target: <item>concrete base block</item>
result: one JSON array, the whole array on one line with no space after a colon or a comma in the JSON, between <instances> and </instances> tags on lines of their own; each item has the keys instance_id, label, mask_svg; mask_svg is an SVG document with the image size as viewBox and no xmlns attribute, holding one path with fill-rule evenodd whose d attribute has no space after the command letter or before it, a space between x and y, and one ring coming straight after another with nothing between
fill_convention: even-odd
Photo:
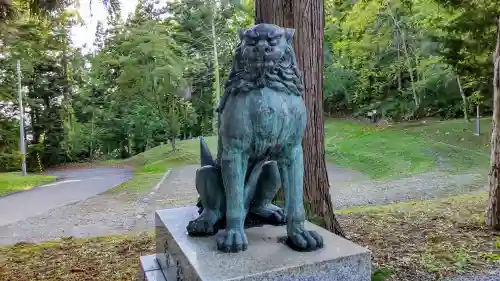
<instances>
[{"instance_id":1,"label":"concrete base block","mask_svg":"<svg viewBox=\"0 0 500 281\"><path fill-rule=\"evenodd\" d=\"M156 212L155 218L156 232L156 260L160 270L168 281L301 281L371 281L371 254L369 250L333 234L307 221L306 226L307 230L314 230L324 237L324 248L313 252L296 252L281 242L286 234L285 226L266 226L250 228L245 230L249 241L248 250L238 253L222 253L216 250L215 237L189 237L186 230L187 223L198 215L197 207L185 207L181 208L160 210Z\"/></svg>"}]
</instances>

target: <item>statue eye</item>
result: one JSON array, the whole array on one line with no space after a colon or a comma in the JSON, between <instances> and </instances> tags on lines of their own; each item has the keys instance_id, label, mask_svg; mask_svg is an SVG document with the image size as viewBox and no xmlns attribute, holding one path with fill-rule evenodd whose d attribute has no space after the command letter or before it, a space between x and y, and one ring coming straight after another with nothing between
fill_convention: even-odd
<instances>
[{"instance_id":1,"label":"statue eye","mask_svg":"<svg viewBox=\"0 0 500 281\"><path fill-rule=\"evenodd\" d=\"M278 44L278 40L276 39L272 39L268 41L269 45L274 46L276 46Z\"/></svg>"},{"instance_id":2,"label":"statue eye","mask_svg":"<svg viewBox=\"0 0 500 281\"><path fill-rule=\"evenodd\" d=\"M256 41L252 39L249 39L245 40L246 45L250 45L251 46L256 45Z\"/></svg>"}]
</instances>

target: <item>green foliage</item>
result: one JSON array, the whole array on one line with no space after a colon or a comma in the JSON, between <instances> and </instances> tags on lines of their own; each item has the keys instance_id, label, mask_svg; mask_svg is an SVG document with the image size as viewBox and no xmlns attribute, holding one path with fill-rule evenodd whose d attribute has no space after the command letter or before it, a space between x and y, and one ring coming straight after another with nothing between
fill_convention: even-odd
<instances>
[{"instance_id":1,"label":"green foliage","mask_svg":"<svg viewBox=\"0 0 500 281\"><path fill-rule=\"evenodd\" d=\"M390 277L394 274L393 270L390 268L384 267L380 267L373 272L371 280L374 281L383 281Z\"/></svg>"},{"instance_id":2,"label":"green foliage","mask_svg":"<svg viewBox=\"0 0 500 281\"><path fill-rule=\"evenodd\" d=\"M10 5L0 5L0 24L4 21L18 17L24 13L22 12L29 12L30 15L34 17L50 17L51 14L63 10L76 2L79 3L79 1L65 0L46 1L34 0L13 0ZM101 4L103 4L109 13L114 13L120 10L120 4L119 0L100 0ZM90 6L92 6L93 2L92 0L89 1ZM94 3L98 1L94 1Z\"/></svg>"},{"instance_id":3,"label":"green foliage","mask_svg":"<svg viewBox=\"0 0 500 281\"><path fill-rule=\"evenodd\" d=\"M35 1L14 0L9 13L0 23L0 170L5 171L19 167L18 119L16 60L21 60L26 113L26 132L29 136L27 162L30 170L40 170L39 158L47 166L68 162L131 157L165 143L181 151L183 144L176 145L177 141L213 133L213 115L216 97L215 73L220 73L220 84L226 79L237 42L236 28L253 24L254 4L252 0L228 0L215 2L211 0L174 0L161 5L152 0L140 0L134 13L123 21L117 1L92 1L93 8L103 2L110 12L106 25L100 22L97 26L93 53L86 53L71 46L70 29L82 21L77 14L64 9L66 1L52 1L54 5L44 6ZM448 119L474 112L477 104L485 114L489 113L491 101L491 54L495 35L493 18L500 10L493 0L464 1L446 0L369 0L353 1L327 0L325 6L324 100L326 113L361 116L374 109L386 119L409 120L432 116ZM408 135L398 132L374 130L359 135L359 140L345 140L340 143L333 137L327 138L327 151L339 164L370 171L383 177L431 170L436 157L450 150L432 147L432 152L414 149L394 139L400 138L417 147L421 144ZM452 161L451 167L468 167L477 161L468 154ZM477 140L484 146L483 138L474 139L464 135L463 145L470 146ZM164 165L164 159L158 159L145 170L157 170ZM380 146L386 157L367 151ZM463 133L432 136L447 141L451 136ZM355 147L361 143L371 148L365 150ZM214 46L217 50L218 70L215 64ZM404 151L405 157L398 157L396 151Z\"/></svg>"},{"instance_id":4,"label":"green foliage","mask_svg":"<svg viewBox=\"0 0 500 281\"><path fill-rule=\"evenodd\" d=\"M13 171L19 169L20 166L21 168L22 155L18 152L13 152L11 153L0 153L0 171L2 172L9 171Z\"/></svg>"},{"instance_id":5,"label":"green foliage","mask_svg":"<svg viewBox=\"0 0 500 281\"><path fill-rule=\"evenodd\" d=\"M433 27L443 31L435 35L435 40L438 40L442 45L440 53L446 63L452 66L460 76L464 77L466 90L472 95L477 95L491 102L492 92L491 78L493 75L492 58L492 54L494 50L496 38L495 25L495 18L500 15L500 8L497 1L489 0L464 1L448 0L434 0L443 6L441 13L451 15L442 19L438 22ZM489 106L489 102L485 103Z\"/></svg>"},{"instance_id":6,"label":"green foliage","mask_svg":"<svg viewBox=\"0 0 500 281\"><path fill-rule=\"evenodd\" d=\"M485 258L485 259L490 261L499 262L500 264L500 237L496 237L495 248L496 249L492 252L485 253L481 253L481 257Z\"/></svg>"},{"instance_id":7,"label":"green foliage","mask_svg":"<svg viewBox=\"0 0 500 281\"><path fill-rule=\"evenodd\" d=\"M25 12L18 10L18 17L2 23L3 27L0 34L4 44L0 45L0 68L3 75L0 90L4 107L1 117L8 122L14 122L14 116L19 116L19 108L17 102L18 89L16 67L17 59L21 62L22 79L26 124L28 124L26 134L33 138L28 145L35 145L42 144L41 157L43 164L49 166L66 161L62 145L66 133L63 124L71 108L71 102L70 98L74 90L70 85L70 79L76 80L78 73L72 68L73 62L78 56L72 56L78 51L70 46L69 32L72 25L76 23L76 14L64 11L42 18L34 18ZM14 136L13 131L17 131L15 141L13 137L9 137L9 147L4 153L11 153L19 148L18 139L19 132L17 125L15 129L11 126L9 136ZM27 155L29 169L39 168L39 165L33 166L34 161L29 160L37 159L39 155ZM15 168L11 164L9 169Z\"/></svg>"},{"instance_id":8,"label":"green foliage","mask_svg":"<svg viewBox=\"0 0 500 281\"><path fill-rule=\"evenodd\" d=\"M14 120L6 118L7 119L0 119L0 172L3 172L15 170L20 167L21 160L21 156L16 150L19 148L17 147L19 134L19 128L17 124Z\"/></svg>"},{"instance_id":9,"label":"green foliage","mask_svg":"<svg viewBox=\"0 0 500 281\"><path fill-rule=\"evenodd\" d=\"M360 115L374 109L381 113L383 117L399 120L416 119L425 116L438 116L442 118L455 118L474 109L465 103L459 89L458 80L462 81L466 101L474 105L484 96L490 96L491 90L491 54L494 44L494 24L492 15L499 12L495 1L485 0L479 1L468 8L450 8L445 5L446 0L419 0L415 1L395 0L363 0L340 5L335 1L331 0L325 5L326 19L325 37L326 45L325 78L325 108L333 114L340 112ZM479 11L480 16L469 10Z\"/></svg>"}]
</instances>

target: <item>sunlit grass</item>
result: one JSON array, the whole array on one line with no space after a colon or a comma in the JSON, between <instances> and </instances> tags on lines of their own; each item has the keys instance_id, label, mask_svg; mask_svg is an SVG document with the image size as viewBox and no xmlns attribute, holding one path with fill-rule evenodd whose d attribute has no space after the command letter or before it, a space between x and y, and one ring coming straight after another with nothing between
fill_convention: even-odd
<instances>
[{"instance_id":1,"label":"sunlit grass","mask_svg":"<svg viewBox=\"0 0 500 281\"><path fill-rule=\"evenodd\" d=\"M488 158L483 155L451 146L428 139L424 133L419 133L402 129L401 125L393 127L378 127L374 125L351 120L326 120L325 125L325 151L327 155L327 160L342 167L357 170L369 175L373 178L397 178L437 170L441 170L453 173L463 173L472 169L481 170L487 166ZM469 132L456 130L456 138L460 138L459 131L465 137ZM425 124L420 130L425 131ZM455 124L456 120L452 120L451 123ZM431 127L427 130L436 130Z\"/></svg>"},{"instance_id":2,"label":"sunlit grass","mask_svg":"<svg viewBox=\"0 0 500 281\"><path fill-rule=\"evenodd\" d=\"M29 174L26 176L22 176L22 174L17 172L10 173L0 173L0 196L3 196L13 192L24 190L28 190L32 188L52 181L57 178L54 176L49 176L34 174Z\"/></svg>"}]
</instances>

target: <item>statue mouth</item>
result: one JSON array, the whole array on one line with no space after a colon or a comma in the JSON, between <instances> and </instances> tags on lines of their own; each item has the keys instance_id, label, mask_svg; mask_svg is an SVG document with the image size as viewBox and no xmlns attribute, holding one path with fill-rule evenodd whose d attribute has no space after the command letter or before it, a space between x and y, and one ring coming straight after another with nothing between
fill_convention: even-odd
<instances>
[{"instance_id":1,"label":"statue mouth","mask_svg":"<svg viewBox=\"0 0 500 281\"><path fill-rule=\"evenodd\" d=\"M274 61L260 60L252 60L254 61L249 61L248 64L249 65L252 67L259 68L269 68L274 67Z\"/></svg>"},{"instance_id":2,"label":"statue mouth","mask_svg":"<svg viewBox=\"0 0 500 281\"><path fill-rule=\"evenodd\" d=\"M263 58L255 59L257 58L247 59L247 64L252 67L261 68L274 67L275 63L275 61L273 60L268 60Z\"/></svg>"}]
</instances>

